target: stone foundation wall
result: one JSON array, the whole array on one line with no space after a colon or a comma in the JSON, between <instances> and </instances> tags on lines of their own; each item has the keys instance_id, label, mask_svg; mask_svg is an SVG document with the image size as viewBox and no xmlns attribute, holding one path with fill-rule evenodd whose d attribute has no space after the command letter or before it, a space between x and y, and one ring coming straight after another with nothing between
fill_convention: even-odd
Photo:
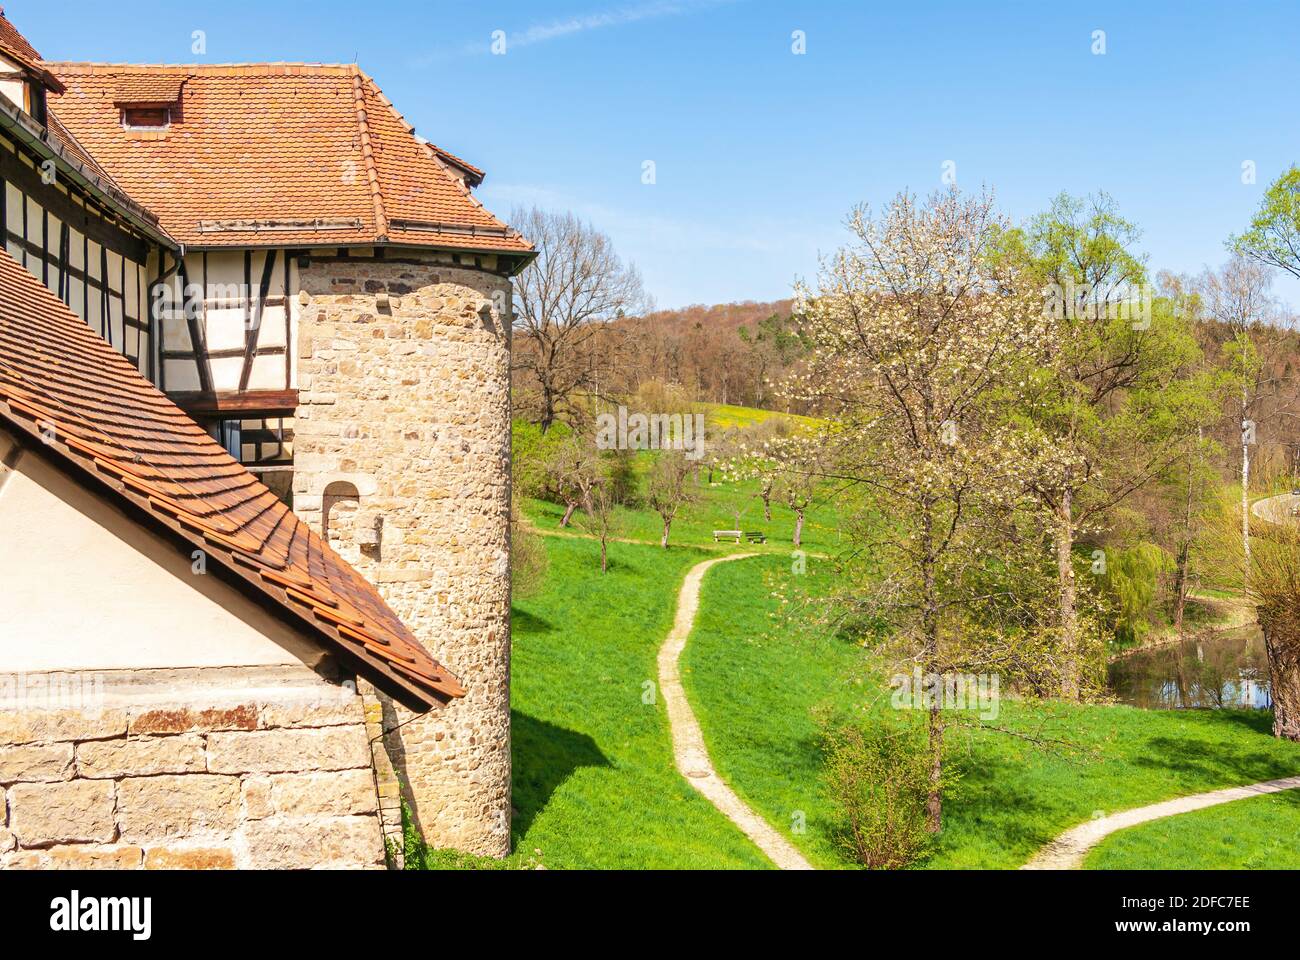
<instances>
[{"instance_id":1,"label":"stone foundation wall","mask_svg":"<svg viewBox=\"0 0 1300 960\"><path fill-rule=\"evenodd\" d=\"M417 719L389 701L384 706L389 752L405 784L416 821L429 844L500 857L510 851L509 640L509 280L493 273L493 258L454 263L449 255L421 254L414 260L314 258L300 269L299 406L295 427L294 509L317 530L327 529L333 546L375 585L430 652L462 680L468 696Z\"/></svg>"},{"instance_id":2,"label":"stone foundation wall","mask_svg":"<svg viewBox=\"0 0 1300 960\"><path fill-rule=\"evenodd\" d=\"M385 864L385 849L362 700L355 690L322 682L301 668L223 668L200 670L153 670L35 678L31 675L0 677L0 755L0 868L379 868ZM77 690L76 705L45 695L49 690Z\"/></svg>"}]
</instances>

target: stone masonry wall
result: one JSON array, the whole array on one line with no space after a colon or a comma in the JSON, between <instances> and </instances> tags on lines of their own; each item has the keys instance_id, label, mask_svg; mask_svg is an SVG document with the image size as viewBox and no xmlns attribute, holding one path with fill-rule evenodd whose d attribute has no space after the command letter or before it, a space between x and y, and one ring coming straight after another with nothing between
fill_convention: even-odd
<instances>
[{"instance_id":1,"label":"stone masonry wall","mask_svg":"<svg viewBox=\"0 0 1300 960\"><path fill-rule=\"evenodd\" d=\"M387 742L421 832L430 845L501 857L510 851L509 611L509 280L493 273L492 257L472 265L452 263L450 255L422 254L412 260L314 258L300 269L299 404L295 434L295 510L319 531L327 526L333 546L376 586L431 653L461 679L468 695L417 719L393 703L385 703Z\"/></svg>"},{"instance_id":2,"label":"stone masonry wall","mask_svg":"<svg viewBox=\"0 0 1300 960\"><path fill-rule=\"evenodd\" d=\"M218 670L135 671L119 685L111 679L105 689L76 685L102 693L89 702L28 704L10 697L0 711L0 868L376 868L385 865L385 849L361 697L352 689L297 678L301 671L278 668L222 668ZM44 678L0 676L0 691L53 689Z\"/></svg>"}]
</instances>

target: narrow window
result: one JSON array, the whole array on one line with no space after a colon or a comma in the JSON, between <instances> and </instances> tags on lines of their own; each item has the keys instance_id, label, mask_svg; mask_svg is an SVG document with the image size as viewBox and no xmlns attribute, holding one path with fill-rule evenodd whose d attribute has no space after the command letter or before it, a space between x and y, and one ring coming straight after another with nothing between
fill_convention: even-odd
<instances>
[{"instance_id":1,"label":"narrow window","mask_svg":"<svg viewBox=\"0 0 1300 960\"><path fill-rule=\"evenodd\" d=\"M163 106L125 106L122 111L122 123L124 128L129 129L157 130L166 129L170 124L170 108Z\"/></svg>"}]
</instances>

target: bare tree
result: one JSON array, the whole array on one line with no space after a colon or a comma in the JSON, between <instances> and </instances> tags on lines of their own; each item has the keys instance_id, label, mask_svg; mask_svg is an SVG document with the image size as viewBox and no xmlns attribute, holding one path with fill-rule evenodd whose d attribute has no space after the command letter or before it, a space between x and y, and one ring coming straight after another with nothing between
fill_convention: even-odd
<instances>
[{"instance_id":1,"label":"bare tree","mask_svg":"<svg viewBox=\"0 0 1300 960\"><path fill-rule=\"evenodd\" d=\"M574 396L583 391L598 392L595 339L610 321L644 311L651 306L636 267L620 260L609 237L571 214L549 212L535 208L513 210L510 221L535 244L539 255L516 277L514 328L522 340L516 349L515 367L538 392L540 426L545 433L556 420L574 416Z\"/></svg>"},{"instance_id":2,"label":"bare tree","mask_svg":"<svg viewBox=\"0 0 1300 960\"><path fill-rule=\"evenodd\" d=\"M1230 368L1238 382L1241 465L1241 536L1247 570L1250 562L1249 490L1251 465L1250 448L1255 444L1257 424L1250 414L1262 391L1266 368L1261 361L1258 342L1266 324L1278 317L1276 303L1270 295L1272 278L1263 262L1238 254L1218 271L1205 270L1197 285L1203 308L1208 317L1224 325L1231 334L1230 349Z\"/></svg>"},{"instance_id":3,"label":"bare tree","mask_svg":"<svg viewBox=\"0 0 1300 960\"><path fill-rule=\"evenodd\" d=\"M568 527L574 512L580 507L591 510L591 492L601 478L601 465L599 455L591 439L575 432L558 445L547 459L545 468L554 496L566 506L560 523L560 527Z\"/></svg>"},{"instance_id":4,"label":"bare tree","mask_svg":"<svg viewBox=\"0 0 1300 960\"><path fill-rule=\"evenodd\" d=\"M618 502L615 487L606 465L602 463L600 472L596 481L590 490L584 513L581 517L580 524L600 542L600 559L602 575L608 571L608 543L616 535L620 525L617 512Z\"/></svg>"},{"instance_id":5,"label":"bare tree","mask_svg":"<svg viewBox=\"0 0 1300 960\"><path fill-rule=\"evenodd\" d=\"M657 458L649 473L646 498L648 503L659 515L663 524L661 546L666 549L669 543L671 526L681 507L696 500L697 496L693 480L694 466L681 451L663 451Z\"/></svg>"}]
</instances>

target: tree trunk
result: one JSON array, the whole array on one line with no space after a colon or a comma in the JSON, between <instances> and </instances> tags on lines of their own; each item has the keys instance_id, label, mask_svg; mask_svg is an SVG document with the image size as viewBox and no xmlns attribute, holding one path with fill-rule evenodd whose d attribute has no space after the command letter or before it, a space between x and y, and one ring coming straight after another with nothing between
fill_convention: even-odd
<instances>
[{"instance_id":1,"label":"tree trunk","mask_svg":"<svg viewBox=\"0 0 1300 960\"><path fill-rule=\"evenodd\" d=\"M801 540L802 530L804 523L804 507L796 508L796 521L793 538L793 544L796 548L801 545Z\"/></svg>"},{"instance_id":2,"label":"tree trunk","mask_svg":"<svg viewBox=\"0 0 1300 960\"><path fill-rule=\"evenodd\" d=\"M1258 617L1264 634L1268 659L1274 719L1273 732L1276 737L1300 742L1300 611L1289 605L1281 611L1260 609Z\"/></svg>"},{"instance_id":3,"label":"tree trunk","mask_svg":"<svg viewBox=\"0 0 1300 960\"><path fill-rule=\"evenodd\" d=\"M944 735L944 724L941 709L942 696L936 697L930 708L929 719L929 742L931 754L929 775L930 791L927 800L927 831L938 834L942 828L942 793L941 789Z\"/></svg>"},{"instance_id":4,"label":"tree trunk","mask_svg":"<svg viewBox=\"0 0 1300 960\"><path fill-rule=\"evenodd\" d=\"M1249 481L1250 467L1249 446L1247 428L1248 396L1247 391L1243 388L1241 400L1242 458L1241 475L1241 524L1243 545L1245 577L1249 578L1251 554L1249 527Z\"/></svg>"},{"instance_id":5,"label":"tree trunk","mask_svg":"<svg viewBox=\"0 0 1300 960\"><path fill-rule=\"evenodd\" d=\"M770 493L765 493L763 497L764 509L764 517L766 522L770 523L772 518L771 513Z\"/></svg>"},{"instance_id":6,"label":"tree trunk","mask_svg":"<svg viewBox=\"0 0 1300 960\"><path fill-rule=\"evenodd\" d=\"M602 574L607 573L607 538L602 534L600 542L601 552L601 568Z\"/></svg>"},{"instance_id":7,"label":"tree trunk","mask_svg":"<svg viewBox=\"0 0 1300 960\"><path fill-rule=\"evenodd\" d=\"M1189 590L1191 545L1193 537L1192 526L1193 515L1195 459L1189 456L1185 503L1183 536L1176 556L1174 626L1177 635L1182 637L1186 603Z\"/></svg>"},{"instance_id":8,"label":"tree trunk","mask_svg":"<svg viewBox=\"0 0 1300 960\"><path fill-rule=\"evenodd\" d=\"M1190 548L1190 543L1183 543L1180 547L1176 557L1175 581L1174 586L1175 590L1173 624L1175 633L1181 637L1183 633L1183 627L1188 589L1188 568Z\"/></svg>"},{"instance_id":9,"label":"tree trunk","mask_svg":"<svg viewBox=\"0 0 1300 960\"><path fill-rule=\"evenodd\" d=\"M565 512L559 526L562 528L569 526L572 516L578 506L578 502L571 502L566 505Z\"/></svg>"},{"instance_id":10,"label":"tree trunk","mask_svg":"<svg viewBox=\"0 0 1300 960\"><path fill-rule=\"evenodd\" d=\"M671 523L671 519L665 518L663 521L663 529L661 541L661 546L666 549L669 543L669 538Z\"/></svg>"},{"instance_id":11,"label":"tree trunk","mask_svg":"<svg viewBox=\"0 0 1300 960\"><path fill-rule=\"evenodd\" d=\"M1061 696L1067 700L1078 700L1082 692L1081 669L1078 633L1076 588L1072 558L1074 535L1072 511L1072 491L1067 487L1062 492L1057 511L1057 528L1055 535L1058 571L1058 622L1062 655Z\"/></svg>"},{"instance_id":12,"label":"tree trunk","mask_svg":"<svg viewBox=\"0 0 1300 960\"><path fill-rule=\"evenodd\" d=\"M930 506L925 506L922 521L922 576L923 586L922 603L923 669L925 676L922 683L928 683L930 677L940 672L938 644L938 608L933 549L933 519ZM926 807L928 832L938 834L942 827L942 777L944 726L942 712L942 683L938 694L932 701L929 712L928 727L930 754L929 789Z\"/></svg>"}]
</instances>

